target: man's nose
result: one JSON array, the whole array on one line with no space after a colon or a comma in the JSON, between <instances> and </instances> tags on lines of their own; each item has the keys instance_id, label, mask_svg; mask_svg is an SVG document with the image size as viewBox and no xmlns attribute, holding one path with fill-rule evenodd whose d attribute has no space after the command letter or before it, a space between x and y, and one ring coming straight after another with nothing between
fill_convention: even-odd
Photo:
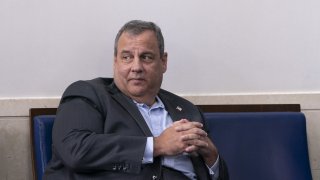
<instances>
[{"instance_id":1,"label":"man's nose","mask_svg":"<svg viewBox=\"0 0 320 180\"><path fill-rule=\"evenodd\" d=\"M141 72L143 69L142 62L139 57L135 56L133 60L131 70L135 72Z\"/></svg>"}]
</instances>

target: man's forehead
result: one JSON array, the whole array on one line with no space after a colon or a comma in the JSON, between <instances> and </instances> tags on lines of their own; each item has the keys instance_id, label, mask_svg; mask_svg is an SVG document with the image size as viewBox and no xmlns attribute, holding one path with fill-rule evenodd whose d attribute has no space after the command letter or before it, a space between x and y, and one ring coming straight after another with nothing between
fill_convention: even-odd
<instances>
[{"instance_id":1,"label":"man's forehead","mask_svg":"<svg viewBox=\"0 0 320 180\"><path fill-rule=\"evenodd\" d=\"M156 36L156 33L154 31L146 29L147 30L136 31L132 30L124 31L122 34L122 35L125 34L129 36L134 36L132 37L137 36L147 33L150 34L154 34L152 35Z\"/></svg>"},{"instance_id":2,"label":"man's forehead","mask_svg":"<svg viewBox=\"0 0 320 180\"><path fill-rule=\"evenodd\" d=\"M148 32L146 31L137 35L133 35L128 33L123 33L120 37L118 44L118 48L124 48L126 49L131 47L132 48L136 46L136 47L140 47L151 48L151 49L156 48L158 49L158 45L156 37L152 30Z\"/></svg>"},{"instance_id":3,"label":"man's forehead","mask_svg":"<svg viewBox=\"0 0 320 180\"><path fill-rule=\"evenodd\" d=\"M144 31L138 34L133 33L129 31L130 32L125 32L120 36L119 41L122 39L142 39L142 38L149 41L157 41L157 38L155 32L154 32L150 30L145 30L147 31Z\"/></svg>"}]
</instances>

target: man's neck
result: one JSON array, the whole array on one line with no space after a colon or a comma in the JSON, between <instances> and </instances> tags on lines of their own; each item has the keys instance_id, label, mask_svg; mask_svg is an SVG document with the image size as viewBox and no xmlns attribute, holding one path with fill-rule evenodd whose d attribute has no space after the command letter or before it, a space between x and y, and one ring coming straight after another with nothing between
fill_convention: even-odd
<instances>
[{"instance_id":1,"label":"man's neck","mask_svg":"<svg viewBox=\"0 0 320 180\"><path fill-rule=\"evenodd\" d=\"M156 98L157 97L149 98L145 98L135 97L131 97L132 99L138 103L142 103L145 104L150 107L157 101Z\"/></svg>"}]
</instances>

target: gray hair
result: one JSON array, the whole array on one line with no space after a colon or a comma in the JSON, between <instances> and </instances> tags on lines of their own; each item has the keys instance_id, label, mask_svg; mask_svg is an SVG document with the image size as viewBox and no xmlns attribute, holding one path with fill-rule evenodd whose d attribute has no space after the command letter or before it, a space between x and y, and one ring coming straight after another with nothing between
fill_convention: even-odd
<instances>
[{"instance_id":1,"label":"gray hair","mask_svg":"<svg viewBox=\"0 0 320 180\"><path fill-rule=\"evenodd\" d=\"M118 46L118 42L121 35L125 32L126 32L133 35L138 35L144 32L145 31L150 30L154 32L156 36L160 53L160 57L163 57L164 53L164 39L161 30L155 23L151 22L144 21L140 20L134 20L127 22L119 31L115 39L114 48L114 56L117 56Z\"/></svg>"}]
</instances>

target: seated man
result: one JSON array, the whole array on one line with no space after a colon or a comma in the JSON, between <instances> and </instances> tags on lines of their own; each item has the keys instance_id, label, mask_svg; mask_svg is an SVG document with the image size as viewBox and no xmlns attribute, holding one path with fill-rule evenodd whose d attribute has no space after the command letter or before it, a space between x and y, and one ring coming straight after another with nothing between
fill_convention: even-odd
<instances>
[{"instance_id":1,"label":"seated man","mask_svg":"<svg viewBox=\"0 0 320 180\"><path fill-rule=\"evenodd\" d=\"M114 78L99 78L87 81L79 81L70 85L63 94L58 110L53 129L53 150L52 159L48 164L43 179L52 180L70 179L79 180L89 179L94 180L125 179L133 180L162 179L166 180L195 179L205 180L210 179L228 179L227 169L223 160L219 157L217 148L207 136L203 122L203 117L198 108L188 101L160 88L164 74L167 68L167 54L164 50L164 41L160 28L152 22L135 20L127 23L122 27L116 36L114 50Z\"/></svg>"}]
</instances>

